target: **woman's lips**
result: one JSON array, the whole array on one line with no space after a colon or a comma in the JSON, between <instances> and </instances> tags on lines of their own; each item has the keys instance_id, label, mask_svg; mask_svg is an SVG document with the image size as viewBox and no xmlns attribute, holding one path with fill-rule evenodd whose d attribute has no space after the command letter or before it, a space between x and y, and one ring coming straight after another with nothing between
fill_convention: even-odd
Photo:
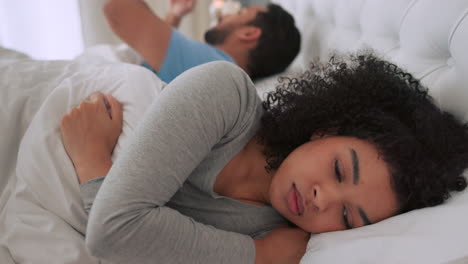
<instances>
[{"instance_id":1,"label":"woman's lips","mask_svg":"<svg viewBox=\"0 0 468 264\"><path fill-rule=\"evenodd\" d=\"M289 192L288 191L287 200L288 208L292 214L299 216L303 215L304 209L302 199L302 198L295 184L293 182L293 184Z\"/></svg>"}]
</instances>

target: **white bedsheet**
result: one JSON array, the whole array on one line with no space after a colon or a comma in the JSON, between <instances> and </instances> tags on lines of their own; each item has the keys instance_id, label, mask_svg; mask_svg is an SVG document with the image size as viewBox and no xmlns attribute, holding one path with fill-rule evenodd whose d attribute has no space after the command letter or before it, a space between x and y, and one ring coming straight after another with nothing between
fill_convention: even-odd
<instances>
[{"instance_id":1,"label":"white bedsheet","mask_svg":"<svg viewBox=\"0 0 468 264\"><path fill-rule=\"evenodd\" d=\"M102 263L88 253L84 243L84 235L87 217L82 205L77 178L72 163L68 158L61 142L59 126L61 117L91 93L97 91L111 93L124 104L124 120L123 131L115 150L113 159L117 155L146 109L164 85L154 74L142 67L123 63L108 63L114 59L94 56L82 56L74 61L35 61L15 52L2 49L0 55L0 78L2 82L1 133L6 136L2 138L1 158L2 166L2 193L0 213L0 263L52 263Z\"/></svg>"},{"instance_id":2,"label":"white bedsheet","mask_svg":"<svg viewBox=\"0 0 468 264\"><path fill-rule=\"evenodd\" d=\"M0 90L0 183L0 243L4 237L4 232L1 231L5 228L5 216L4 207L16 183L15 171L17 154L20 141L39 106L57 83L51 82L42 74L46 67L49 73L62 71L63 62L45 63L37 63L34 67L37 71L33 74L20 74L27 71L30 58L24 54L14 51L6 49L0 47L0 79L1 81ZM13 263L11 256L5 245L0 244L0 263L8 264ZM18 86L19 81L25 84L35 84ZM24 71L16 71L21 67Z\"/></svg>"}]
</instances>

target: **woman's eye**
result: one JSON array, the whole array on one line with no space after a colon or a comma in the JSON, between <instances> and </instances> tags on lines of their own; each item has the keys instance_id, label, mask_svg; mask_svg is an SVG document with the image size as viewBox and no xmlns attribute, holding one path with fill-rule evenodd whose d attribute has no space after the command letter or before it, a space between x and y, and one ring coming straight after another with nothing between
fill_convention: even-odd
<instances>
[{"instance_id":1,"label":"woman's eye","mask_svg":"<svg viewBox=\"0 0 468 264\"><path fill-rule=\"evenodd\" d=\"M349 225L348 216L348 212L345 206L343 208L343 219L344 227L345 225L346 229L350 229L352 228L350 224Z\"/></svg>"},{"instance_id":2,"label":"woman's eye","mask_svg":"<svg viewBox=\"0 0 468 264\"><path fill-rule=\"evenodd\" d=\"M342 182L343 178L342 180L342 175L340 170L338 160L335 160L335 166L334 164L336 177L338 181L338 182Z\"/></svg>"}]
</instances>

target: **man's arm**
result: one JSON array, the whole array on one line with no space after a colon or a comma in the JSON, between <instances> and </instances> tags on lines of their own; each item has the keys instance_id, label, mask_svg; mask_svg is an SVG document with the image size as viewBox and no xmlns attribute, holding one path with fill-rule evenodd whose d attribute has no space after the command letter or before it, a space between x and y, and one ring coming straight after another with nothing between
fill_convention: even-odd
<instances>
[{"instance_id":1,"label":"man's arm","mask_svg":"<svg viewBox=\"0 0 468 264\"><path fill-rule=\"evenodd\" d=\"M137 51L154 70L159 71L163 62L169 46L172 29L166 22L154 14L143 0L108 0L103 9L104 13L111 28L122 40Z\"/></svg>"}]
</instances>

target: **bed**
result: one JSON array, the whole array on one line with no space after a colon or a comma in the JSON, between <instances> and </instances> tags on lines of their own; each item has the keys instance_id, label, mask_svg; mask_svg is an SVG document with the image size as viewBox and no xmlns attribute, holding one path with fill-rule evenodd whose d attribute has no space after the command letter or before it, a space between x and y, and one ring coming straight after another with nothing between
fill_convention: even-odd
<instances>
[{"instance_id":1,"label":"bed","mask_svg":"<svg viewBox=\"0 0 468 264\"><path fill-rule=\"evenodd\" d=\"M441 1L436 0L304 0L276 0L293 14L302 33L302 51L291 68L291 72L304 67L313 59L327 61L333 52L343 52L372 49L389 60L406 69L420 79L430 90L438 105L454 114L461 120L468 122L468 88L466 84L468 73L468 1L464 0ZM443 206L419 210L384 221L375 225L350 231L330 233L312 236L308 245L307 253L302 260L302 264L325 263L468 263L468 229L466 225L468 218L468 190L456 195ZM263 84L272 80L265 80Z\"/></svg>"},{"instance_id":2,"label":"bed","mask_svg":"<svg viewBox=\"0 0 468 264\"><path fill-rule=\"evenodd\" d=\"M95 49L82 55L73 61L36 61L16 51L0 48L0 79L4 81L2 88L2 145L1 153L3 187L0 203L0 263L104 263L89 254L84 243L87 215L84 209L74 168L63 147L59 127L62 116L90 94L96 91L113 94L125 105L124 112L125 118L121 135L114 151L113 159L117 158L120 150L132 133L141 116L165 84L149 71L139 66L116 60L100 49ZM118 54L115 49L112 54Z\"/></svg>"},{"instance_id":3,"label":"bed","mask_svg":"<svg viewBox=\"0 0 468 264\"><path fill-rule=\"evenodd\" d=\"M164 85L147 70L127 63L136 63L141 58L124 46L114 47L103 45L89 50L72 62L61 61L32 63L26 55L6 49L0 49L1 108L0 144L0 263L103 263L89 255L83 243L86 216L78 196L78 186L73 174L69 177L60 176L74 170L57 138L59 115L53 113L67 110L81 97L98 88L90 75L108 84L106 89L128 99L126 113L133 117L126 121L119 145L123 145L135 125L133 121L144 112L145 107ZM392 0L275 0L294 15L302 34L302 51L286 74L297 74L313 60L327 61L333 52L347 52L371 48L389 60L406 69L422 80L440 106L456 115L461 120L468 121L468 88L465 84L468 78L468 0ZM313 235L301 264L329 263L468 263L468 190L455 195L443 206L419 210L389 219L377 224L354 230ZM277 76L256 82L261 96L275 85ZM130 84L146 87L139 93L122 94ZM34 67L35 75L25 75L29 67ZM46 102L51 100L59 103L52 106ZM52 156L55 162L43 157ZM60 75L60 79L48 78ZM52 168L53 173L45 174ZM27 186L35 186L35 191ZM74 90L70 87L81 87Z\"/></svg>"}]
</instances>

